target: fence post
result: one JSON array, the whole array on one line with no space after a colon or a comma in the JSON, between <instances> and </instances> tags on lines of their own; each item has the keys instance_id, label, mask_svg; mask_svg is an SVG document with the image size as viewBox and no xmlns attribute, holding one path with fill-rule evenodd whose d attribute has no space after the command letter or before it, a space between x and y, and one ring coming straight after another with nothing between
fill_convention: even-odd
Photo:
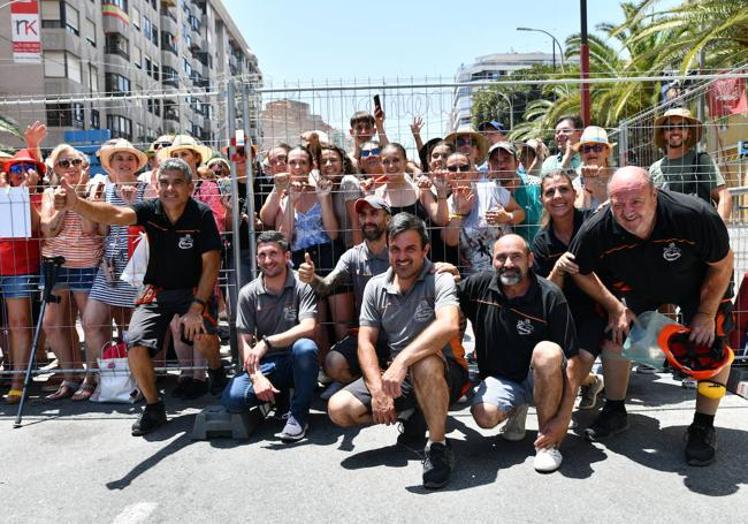
<instances>
[{"instance_id":1,"label":"fence post","mask_svg":"<svg viewBox=\"0 0 748 524\"><path fill-rule=\"evenodd\" d=\"M235 161L231 160L236 152L236 146L230 142L235 136L236 123L235 106L235 84L233 79L228 81L226 91L227 142L231 169L231 192L234 201L232 207L232 231L231 240L234 270L233 276L234 282L231 286L231 275L227 277L227 288L229 295L230 312L229 335L232 363L239 363L239 348L236 327L236 322L239 286L241 281L241 261L239 237L240 214L241 210L237 204L239 192Z\"/></svg>"}]
</instances>

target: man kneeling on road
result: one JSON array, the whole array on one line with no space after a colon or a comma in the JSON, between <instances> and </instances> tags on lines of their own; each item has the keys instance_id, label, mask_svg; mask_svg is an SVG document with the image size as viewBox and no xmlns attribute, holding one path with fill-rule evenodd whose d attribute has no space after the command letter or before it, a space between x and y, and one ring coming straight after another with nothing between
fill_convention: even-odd
<instances>
[{"instance_id":1,"label":"man kneeling on road","mask_svg":"<svg viewBox=\"0 0 748 524\"><path fill-rule=\"evenodd\" d=\"M461 394L467 379L467 365L459 338L459 309L455 283L451 274L433 274L431 262L426 258L429 250L429 238L422 220L408 213L399 213L392 218L389 229L389 256L391 268L370 280L365 289L361 310L358 340L358 356L363 376L334 395L328 403L328 414L335 424L346 427L374 423L392 424L403 410L420 407L425 419L429 434L423 471L423 486L435 489L445 485L454 466L454 455L445 437L448 408ZM390 349L389 366L382 372L378 360L376 346L381 331L385 335Z\"/></svg>"},{"instance_id":2,"label":"man kneeling on road","mask_svg":"<svg viewBox=\"0 0 748 524\"><path fill-rule=\"evenodd\" d=\"M473 399L471 413L481 428L493 428L509 417L501 436L510 441L522 440L525 435L525 421L529 404L535 404L540 428L535 442L536 454L533 465L538 472L553 472L561 466L562 456L558 449L567 431L581 374L586 375L578 356L575 327L566 299L558 287L532 272L533 256L525 240L516 234L502 236L495 244L493 256L494 272L483 272L470 276L459 285L460 307L474 327L479 374L482 380Z\"/></svg>"},{"instance_id":3,"label":"man kneeling on road","mask_svg":"<svg viewBox=\"0 0 748 524\"><path fill-rule=\"evenodd\" d=\"M143 225L149 241L149 256L147 270L143 282L145 287L136 301L136 308L131 319L128 332L128 357L131 370L147 403L143 412L132 427L132 435L137 436L144 435L166 422L165 408L156 386L152 357L161 349L164 335L175 315L179 315L185 339L195 343L208 361L211 394L219 394L226 385L226 374L221 364L219 350L210 344L209 334L215 334L215 314L210 315L208 309L215 309L214 288L218 276L222 244L210 208L190 198L194 188L191 167L180 159L169 159L162 163L158 170L159 199L144 200L129 207L82 200L64 180L54 195L56 208L69 210L97 223L113 225Z\"/></svg>"},{"instance_id":4,"label":"man kneeling on road","mask_svg":"<svg viewBox=\"0 0 748 524\"><path fill-rule=\"evenodd\" d=\"M241 289L238 297L237 314L237 329L241 336L241 344L246 372L232 379L222 395L222 403L230 411L241 412L261 403L274 402L280 392L295 388L285 426L276 436L285 442L295 442L304 438L308 427L308 415L318 375L318 348L312 337L316 327L317 308L314 293L310 286L301 282L289 266L291 255L288 243L280 232L266 231L258 236L256 258L261 275Z\"/></svg>"}]
</instances>

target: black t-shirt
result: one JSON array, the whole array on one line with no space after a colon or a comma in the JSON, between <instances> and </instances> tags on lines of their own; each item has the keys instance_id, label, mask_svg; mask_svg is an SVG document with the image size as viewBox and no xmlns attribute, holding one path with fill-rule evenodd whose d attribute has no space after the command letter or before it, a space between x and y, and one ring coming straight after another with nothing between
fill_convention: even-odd
<instances>
[{"instance_id":1,"label":"black t-shirt","mask_svg":"<svg viewBox=\"0 0 748 524\"><path fill-rule=\"evenodd\" d=\"M202 272L202 254L212 250L221 251L222 244L213 215L209 207L190 198L182 214L175 224L171 223L159 199L144 200L132 206L137 216L137 224L145 227L149 243L149 261L144 283L168 290L193 288L197 286Z\"/></svg>"},{"instance_id":2,"label":"black t-shirt","mask_svg":"<svg viewBox=\"0 0 748 524\"><path fill-rule=\"evenodd\" d=\"M579 353L575 327L567 301L559 288L551 282L530 272L532 282L524 296L510 299L504 295L497 275L493 270L470 275L458 285L460 307L472 324L476 340L476 350L480 377L499 376L520 382L525 379L529 370L533 350L540 341L556 342L569 358Z\"/></svg>"},{"instance_id":3,"label":"black t-shirt","mask_svg":"<svg viewBox=\"0 0 748 524\"><path fill-rule=\"evenodd\" d=\"M556 237L551 224L540 229L534 238L531 249L534 255L535 265L534 269L537 275L547 278L558 260L565 252L569 251L569 247ZM580 311L593 311L596 307L596 302L577 286L571 275L565 275L562 290L573 313ZM579 231L584 221L592 215L593 211L575 209L572 241Z\"/></svg>"},{"instance_id":4,"label":"black t-shirt","mask_svg":"<svg viewBox=\"0 0 748 524\"><path fill-rule=\"evenodd\" d=\"M570 250L575 256L582 274L597 273L604 283L616 296L625 298L635 313L655 308L662 304L672 304L691 309L700 302L700 291L709 263L721 261L730 250L728 232L721 218L711 206L695 197L667 191L658 191L654 230L649 238L643 240L631 234L618 225L609 206L597 213L584 223L572 242ZM725 292L725 298L732 297L732 285Z\"/></svg>"}]
</instances>

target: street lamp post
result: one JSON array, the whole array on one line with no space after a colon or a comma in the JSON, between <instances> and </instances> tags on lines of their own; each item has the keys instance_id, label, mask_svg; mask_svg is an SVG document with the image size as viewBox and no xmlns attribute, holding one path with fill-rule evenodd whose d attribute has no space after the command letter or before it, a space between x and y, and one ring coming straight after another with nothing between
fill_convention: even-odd
<instances>
[{"instance_id":1,"label":"street lamp post","mask_svg":"<svg viewBox=\"0 0 748 524\"><path fill-rule=\"evenodd\" d=\"M516 30L520 31L539 32L551 37L553 46L552 49L553 50L552 57L553 55L552 61L553 69L556 70L556 56L555 51L556 45L558 46L561 64L562 72L564 68L564 58L563 49L560 43L553 34L547 31L541 29L526 27L517 27Z\"/></svg>"}]
</instances>

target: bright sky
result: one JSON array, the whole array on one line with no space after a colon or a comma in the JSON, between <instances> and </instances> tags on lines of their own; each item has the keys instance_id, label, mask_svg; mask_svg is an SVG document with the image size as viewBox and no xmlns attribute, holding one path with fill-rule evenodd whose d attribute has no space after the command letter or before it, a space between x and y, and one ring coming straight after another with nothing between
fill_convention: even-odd
<instances>
[{"instance_id":1,"label":"bright sky","mask_svg":"<svg viewBox=\"0 0 748 524\"><path fill-rule=\"evenodd\" d=\"M223 0L257 57L267 85L301 81L331 81L372 78L414 77L421 79L426 76L452 79L461 63L471 63L478 56L502 52L552 52L552 39L541 33L515 31L518 26L534 27L550 32L563 44L566 37L580 30L579 2L575 0L539 0L521 1L493 0L451 1L437 0L382 0L358 3L347 0ZM618 0L588 0L588 26L591 33L600 22L618 23L623 19Z\"/></svg>"}]
</instances>

